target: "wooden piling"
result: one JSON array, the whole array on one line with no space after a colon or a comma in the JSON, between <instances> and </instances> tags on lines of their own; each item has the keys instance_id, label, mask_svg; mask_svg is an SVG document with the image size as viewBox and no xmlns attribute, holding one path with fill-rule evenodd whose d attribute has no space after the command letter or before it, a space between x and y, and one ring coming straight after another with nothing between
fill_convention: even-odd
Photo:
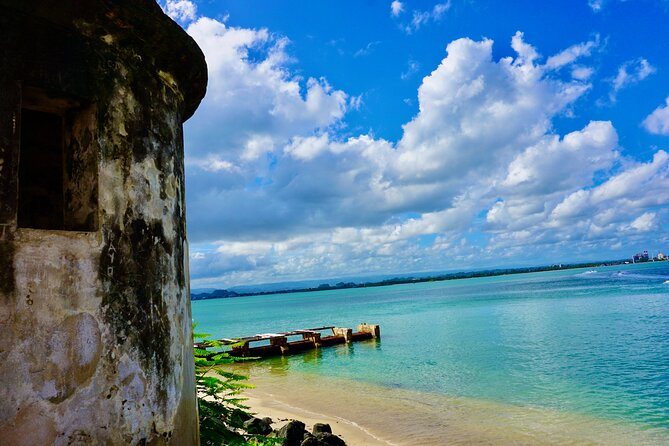
<instances>
[{"instance_id":1,"label":"wooden piling","mask_svg":"<svg viewBox=\"0 0 669 446\"><path fill-rule=\"evenodd\" d=\"M353 332L351 328L342 328L336 327L332 329L333 333L333 335L338 336L342 336L344 337L344 341L347 343L352 341L352 334Z\"/></svg>"},{"instance_id":2,"label":"wooden piling","mask_svg":"<svg viewBox=\"0 0 669 446\"><path fill-rule=\"evenodd\" d=\"M263 357L285 355L304 351L316 348L339 344L354 342L369 339L380 339L380 330L379 325L365 324L358 325L356 333L350 328L328 326L277 333L268 333L236 339L224 339L217 341L222 344L232 346L229 353L233 356L244 357ZM268 345L250 346L252 342L268 341ZM202 343L197 343L196 348L207 349L206 345ZM287 338L300 335L300 340L291 341ZM331 331L331 335L322 335L326 331Z\"/></svg>"},{"instance_id":3,"label":"wooden piling","mask_svg":"<svg viewBox=\"0 0 669 446\"><path fill-rule=\"evenodd\" d=\"M380 338L380 326L371 324L364 323L359 325L358 326L357 328L358 332L373 334L372 335L373 338Z\"/></svg>"}]
</instances>

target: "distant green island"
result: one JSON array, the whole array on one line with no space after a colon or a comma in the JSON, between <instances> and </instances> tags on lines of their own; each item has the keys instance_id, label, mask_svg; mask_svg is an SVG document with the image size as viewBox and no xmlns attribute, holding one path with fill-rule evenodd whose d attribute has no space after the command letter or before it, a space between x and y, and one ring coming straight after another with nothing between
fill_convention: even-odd
<instances>
[{"instance_id":1,"label":"distant green island","mask_svg":"<svg viewBox=\"0 0 669 446\"><path fill-rule=\"evenodd\" d=\"M277 290L242 292L223 289L217 289L211 292L191 293L191 300L199 300L241 297L247 296L279 294L302 292L312 292L328 290L377 287L403 284L431 282L517 274L595 267L610 266L631 263L630 259L608 261L567 264L556 264L548 266L525 267L519 268L503 268L475 271L464 271L452 273L438 274L432 276L416 277L396 277L379 281L359 282L339 282L333 285L327 283L323 283L315 287L291 288ZM639 259L635 257L635 261L639 263L661 259Z\"/></svg>"}]
</instances>

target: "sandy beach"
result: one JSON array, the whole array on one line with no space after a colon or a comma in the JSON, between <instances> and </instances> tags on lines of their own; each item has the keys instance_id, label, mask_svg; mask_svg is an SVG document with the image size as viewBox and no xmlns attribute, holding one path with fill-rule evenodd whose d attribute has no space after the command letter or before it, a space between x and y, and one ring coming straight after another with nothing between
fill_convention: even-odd
<instances>
[{"instance_id":1,"label":"sandy beach","mask_svg":"<svg viewBox=\"0 0 669 446\"><path fill-rule=\"evenodd\" d=\"M318 422L330 424L334 434L341 436L349 446L382 445L388 446L483 445L496 446L503 445L526 446L549 445L556 446L579 444L606 445L636 445L655 446L667 444L666 432L662 430L645 429L641 426L577 414L534 407L502 404L491 401L442 396L403 389L382 387L338 378L326 378L308 374L288 373L284 370L260 366L251 370L237 370L251 375L250 381L256 388L245 391L246 403L258 417L271 417L276 430L292 419L304 422L308 431Z\"/></svg>"},{"instance_id":2,"label":"sandy beach","mask_svg":"<svg viewBox=\"0 0 669 446\"><path fill-rule=\"evenodd\" d=\"M326 423L330 425L334 434L340 436L350 446L376 446L381 445L386 446L395 444L379 438L365 428L352 421L337 416L319 413L295 406L257 389L245 391L246 403L258 417L269 417L274 421L273 428L279 428L291 420L298 420L305 423L307 431L311 432L315 423Z\"/></svg>"}]
</instances>

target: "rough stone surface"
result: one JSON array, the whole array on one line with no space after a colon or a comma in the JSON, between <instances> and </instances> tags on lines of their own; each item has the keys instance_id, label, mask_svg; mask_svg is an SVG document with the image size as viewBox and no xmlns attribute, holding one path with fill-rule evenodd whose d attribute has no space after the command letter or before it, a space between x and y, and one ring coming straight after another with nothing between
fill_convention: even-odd
<instances>
[{"instance_id":1,"label":"rough stone surface","mask_svg":"<svg viewBox=\"0 0 669 446\"><path fill-rule=\"evenodd\" d=\"M328 432L319 432L318 434L312 435L308 433L305 436L300 446L346 446L344 440L339 437Z\"/></svg>"},{"instance_id":2,"label":"rough stone surface","mask_svg":"<svg viewBox=\"0 0 669 446\"><path fill-rule=\"evenodd\" d=\"M321 442L314 437L312 436L308 436L310 437L305 437L300 446L323 446Z\"/></svg>"},{"instance_id":3,"label":"rough stone surface","mask_svg":"<svg viewBox=\"0 0 669 446\"><path fill-rule=\"evenodd\" d=\"M206 64L195 42L162 12L154 0L80 0L23 2L0 0L0 87L0 384L0 444L48 445L100 444L111 445L189 445L198 442L184 206L184 169L182 125L200 103L206 87ZM22 109L62 117L62 218L50 229L23 228L18 222Z\"/></svg>"},{"instance_id":4,"label":"rough stone surface","mask_svg":"<svg viewBox=\"0 0 669 446\"><path fill-rule=\"evenodd\" d=\"M286 439L283 446L300 446L304 438L305 432L305 424L299 421L291 421L278 430L277 436Z\"/></svg>"},{"instance_id":5,"label":"rough stone surface","mask_svg":"<svg viewBox=\"0 0 669 446\"><path fill-rule=\"evenodd\" d=\"M332 430L330 425L329 424L321 423L315 423L312 430L312 435L316 435L320 433L332 433Z\"/></svg>"},{"instance_id":6,"label":"rough stone surface","mask_svg":"<svg viewBox=\"0 0 669 446\"><path fill-rule=\"evenodd\" d=\"M248 433L253 434L266 435L272 432L271 419L267 418L260 419L255 417L248 420L243 424L244 428Z\"/></svg>"},{"instance_id":7,"label":"rough stone surface","mask_svg":"<svg viewBox=\"0 0 669 446\"><path fill-rule=\"evenodd\" d=\"M345 441L339 437L330 433L325 432L315 435L315 437L322 445L333 446L346 446Z\"/></svg>"}]
</instances>

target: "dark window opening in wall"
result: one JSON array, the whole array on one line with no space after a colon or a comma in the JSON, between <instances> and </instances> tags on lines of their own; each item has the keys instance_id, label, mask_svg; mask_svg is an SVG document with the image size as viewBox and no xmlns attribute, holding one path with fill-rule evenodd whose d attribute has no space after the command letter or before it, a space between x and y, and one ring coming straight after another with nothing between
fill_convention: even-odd
<instances>
[{"instance_id":1,"label":"dark window opening in wall","mask_svg":"<svg viewBox=\"0 0 669 446\"><path fill-rule=\"evenodd\" d=\"M50 230L95 231L98 226L98 152L96 110L95 105L47 93L40 89L27 87L22 98L18 186L18 209L17 222L19 227Z\"/></svg>"},{"instance_id":2,"label":"dark window opening in wall","mask_svg":"<svg viewBox=\"0 0 669 446\"><path fill-rule=\"evenodd\" d=\"M20 227L43 229L64 229L63 207L63 118L59 115L38 111L23 109L21 119L21 143L19 169L19 178L18 223Z\"/></svg>"}]
</instances>

